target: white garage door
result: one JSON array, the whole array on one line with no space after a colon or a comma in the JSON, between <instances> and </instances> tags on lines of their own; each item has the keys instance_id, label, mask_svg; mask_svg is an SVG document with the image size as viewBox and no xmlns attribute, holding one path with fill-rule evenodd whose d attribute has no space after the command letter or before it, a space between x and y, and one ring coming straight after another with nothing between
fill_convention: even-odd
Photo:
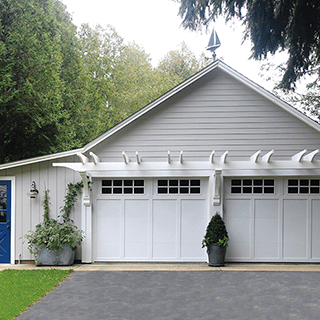
<instances>
[{"instance_id":1,"label":"white garage door","mask_svg":"<svg viewBox=\"0 0 320 320\"><path fill-rule=\"evenodd\" d=\"M94 218L94 253L95 261L206 261L206 255L205 250L201 248L201 243L206 227L208 219L207 188L207 180L198 178L164 179L106 179L95 180L93 186L95 197L93 210Z\"/></svg>"},{"instance_id":2,"label":"white garage door","mask_svg":"<svg viewBox=\"0 0 320 320\"><path fill-rule=\"evenodd\" d=\"M320 180L315 178L228 178L225 182L225 198L224 217L230 237L229 247L227 251L227 261L252 261L287 262L320 262L320 203L319 190Z\"/></svg>"}]
</instances>

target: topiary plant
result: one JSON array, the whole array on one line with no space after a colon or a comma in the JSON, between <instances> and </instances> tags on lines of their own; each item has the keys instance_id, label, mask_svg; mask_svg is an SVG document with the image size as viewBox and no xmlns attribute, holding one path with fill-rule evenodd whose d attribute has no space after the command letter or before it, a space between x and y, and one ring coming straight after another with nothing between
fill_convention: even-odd
<instances>
[{"instance_id":1,"label":"topiary plant","mask_svg":"<svg viewBox=\"0 0 320 320\"><path fill-rule=\"evenodd\" d=\"M228 245L228 241L229 239L225 224L222 218L219 213L216 213L211 219L207 227L205 236L202 242L202 248L211 244L215 243L221 246L227 247Z\"/></svg>"}]
</instances>

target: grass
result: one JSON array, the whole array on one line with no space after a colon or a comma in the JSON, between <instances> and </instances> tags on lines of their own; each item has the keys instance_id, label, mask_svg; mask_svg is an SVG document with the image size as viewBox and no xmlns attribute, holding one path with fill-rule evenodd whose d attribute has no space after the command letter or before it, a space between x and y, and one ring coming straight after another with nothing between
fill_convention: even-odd
<instances>
[{"instance_id":1,"label":"grass","mask_svg":"<svg viewBox=\"0 0 320 320\"><path fill-rule=\"evenodd\" d=\"M0 320L10 320L17 316L21 313L60 283L65 277L71 274L72 270L60 270L56 269L44 270L5 270L0 272Z\"/></svg>"}]
</instances>

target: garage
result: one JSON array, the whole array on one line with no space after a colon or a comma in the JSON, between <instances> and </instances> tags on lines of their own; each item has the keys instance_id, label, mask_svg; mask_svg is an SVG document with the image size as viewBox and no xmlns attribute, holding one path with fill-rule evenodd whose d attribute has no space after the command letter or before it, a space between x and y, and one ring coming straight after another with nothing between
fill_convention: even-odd
<instances>
[{"instance_id":1,"label":"garage","mask_svg":"<svg viewBox=\"0 0 320 320\"><path fill-rule=\"evenodd\" d=\"M225 206L224 215L230 238L227 260L246 262L250 261L287 262L320 262L320 202L319 191L320 179L316 177L239 177L225 178Z\"/></svg>"},{"instance_id":2,"label":"garage","mask_svg":"<svg viewBox=\"0 0 320 320\"><path fill-rule=\"evenodd\" d=\"M205 250L200 247L208 219L208 210L207 191L208 179L201 178L136 178L132 179L126 178L103 178L94 180L93 187L94 200L93 209L94 261L205 261L206 257Z\"/></svg>"}]
</instances>

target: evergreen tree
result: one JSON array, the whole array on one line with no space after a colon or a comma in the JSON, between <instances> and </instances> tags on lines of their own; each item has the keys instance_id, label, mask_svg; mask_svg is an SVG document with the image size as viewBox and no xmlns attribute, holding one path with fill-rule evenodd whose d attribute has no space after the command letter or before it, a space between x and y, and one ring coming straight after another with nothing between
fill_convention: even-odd
<instances>
[{"instance_id":1,"label":"evergreen tree","mask_svg":"<svg viewBox=\"0 0 320 320\"><path fill-rule=\"evenodd\" d=\"M281 86L286 89L293 88L297 79L311 71L314 64L319 68L320 58L320 0L177 0L180 4L179 13L183 20L181 25L192 30L198 29L216 19L220 15L224 15L227 21L234 17L239 18L246 27L244 39L249 39L253 42L252 51L252 57L256 59L266 58L268 53L273 54L284 49L288 50L289 56L287 63L286 69L281 82Z\"/></svg>"},{"instance_id":2,"label":"evergreen tree","mask_svg":"<svg viewBox=\"0 0 320 320\"><path fill-rule=\"evenodd\" d=\"M60 37L54 12L54 2L50 0L45 1L35 0L0 0L0 116L2 120L0 126L0 148L3 152L0 157L4 160L5 153L7 160L16 160L34 155L35 153L42 154L55 150L60 125L64 120L65 116L61 91L63 87L63 83L60 78L60 70L62 59L60 48Z\"/></svg>"}]
</instances>

